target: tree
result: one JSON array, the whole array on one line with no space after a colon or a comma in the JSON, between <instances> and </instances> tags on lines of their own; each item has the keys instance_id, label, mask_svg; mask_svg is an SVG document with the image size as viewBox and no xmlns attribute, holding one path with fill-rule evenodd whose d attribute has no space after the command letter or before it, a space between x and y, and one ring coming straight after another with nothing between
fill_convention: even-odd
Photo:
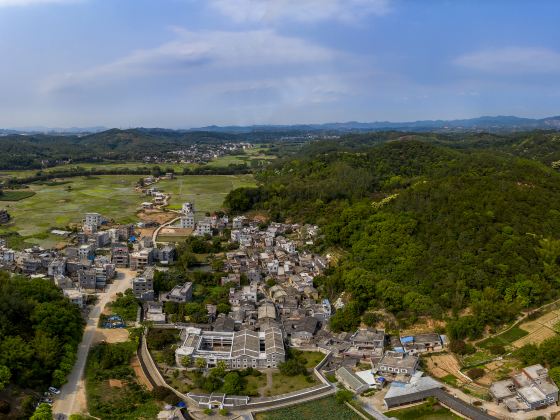
<instances>
[{"instance_id":1,"label":"tree","mask_svg":"<svg viewBox=\"0 0 560 420\"><path fill-rule=\"evenodd\" d=\"M203 358L197 358L195 361L195 366L200 370L205 369L207 364L205 359Z\"/></svg>"},{"instance_id":2,"label":"tree","mask_svg":"<svg viewBox=\"0 0 560 420\"><path fill-rule=\"evenodd\" d=\"M219 360L216 365L216 366L213 370L215 371L217 375L222 376L225 374L227 367L227 365L225 361L223 360Z\"/></svg>"},{"instance_id":3,"label":"tree","mask_svg":"<svg viewBox=\"0 0 560 420\"><path fill-rule=\"evenodd\" d=\"M307 370L306 365L304 360L300 358L291 358L284 362L279 363L278 367L282 375L289 376L295 376L301 374L308 374Z\"/></svg>"},{"instance_id":4,"label":"tree","mask_svg":"<svg viewBox=\"0 0 560 420\"><path fill-rule=\"evenodd\" d=\"M51 407L49 404L43 403L38 406L38 407L30 418L30 420L52 420L53 416Z\"/></svg>"},{"instance_id":5,"label":"tree","mask_svg":"<svg viewBox=\"0 0 560 420\"><path fill-rule=\"evenodd\" d=\"M549 372L548 372L550 377L554 382L557 386L560 386L560 367L558 366L555 367L549 370Z\"/></svg>"},{"instance_id":6,"label":"tree","mask_svg":"<svg viewBox=\"0 0 560 420\"><path fill-rule=\"evenodd\" d=\"M344 389L340 389L340 390L336 392L335 397L337 403L339 404L343 404L347 402L352 400L354 395L351 391Z\"/></svg>"},{"instance_id":7,"label":"tree","mask_svg":"<svg viewBox=\"0 0 560 420\"><path fill-rule=\"evenodd\" d=\"M223 392L230 395L236 395L240 394L243 388L243 384L242 379L237 372L229 372L224 376Z\"/></svg>"},{"instance_id":8,"label":"tree","mask_svg":"<svg viewBox=\"0 0 560 420\"><path fill-rule=\"evenodd\" d=\"M8 367L2 365L1 367L0 365L0 390L4 389L4 388L10 381L11 377L11 373Z\"/></svg>"},{"instance_id":9,"label":"tree","mask_svg":"<svg viewBox=\"0 0 560 420\"><path fill-rule=\"evenodd\" d=\"M181 364L186 367L190 366L192 363L192 357L188 356L183 356L181 359Z\"/></svg>"}]
</instances>

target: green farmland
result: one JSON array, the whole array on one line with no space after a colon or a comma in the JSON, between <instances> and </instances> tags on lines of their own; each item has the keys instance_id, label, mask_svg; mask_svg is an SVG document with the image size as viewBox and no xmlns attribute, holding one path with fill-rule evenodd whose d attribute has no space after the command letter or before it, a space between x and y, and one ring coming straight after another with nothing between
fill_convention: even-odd
<instances>
[{"instance_id":1,"label":"green farmland","mask_svg":"<svg viewBox=\"0 0 560 420\"><path fill-rule=\"evenodd\" d=\"M298 419L315 420L324 420L325 418L341 420L357 420L361 418L353 411L345 405L337 403L334 397L325 398L304 403L279 409L255 414L256 420L294 420Z\"/></svg>"},{"instance_id":2,"label":"green farmland","mask_svg":"<svg viewBox=\"0 0 560 420\"><path fill-rule=\"evenodd\" d=\"M243 187L255 186L253 175L194 175L192 176L182 176L172 180L162 180L156 185L167 193L171 193L170 209L179 209L184 201L194 202L195 208L197 212L210 212L214 210L220 209L227 193L233 189Z\"/></svg>"},{"instance_id":3,"label":"green farmland","mask_svg":"<svg viewBox=\"0 0 560 420\"><path fill-rule=\"evenodd\" d=\"M56 185L42 185L32 184L29 189L34 195L19 201L3 201L1 206L7 208L13 218L10 224L0 227L0 235L15 232L22 236L27 244L36 243L48 247L60 242L61 238L48 234L52 228L63 228L70 223L80 223L85 212L97 212L119 223L129 223L137 221L136 214L141 202L146 201L146 197L134 190L134 186L140 177L136 175L106 175L102 176L69 178ZM207 176L180 176L173 180L162 181L158 185L163 191L173 194L171 203L178 206L184 201L194 201L198 211L212 211L220 208L226 195L231 189L243 186L255 185L252 175L229 176L209 175Z\"/></svg>"}]
</instances>

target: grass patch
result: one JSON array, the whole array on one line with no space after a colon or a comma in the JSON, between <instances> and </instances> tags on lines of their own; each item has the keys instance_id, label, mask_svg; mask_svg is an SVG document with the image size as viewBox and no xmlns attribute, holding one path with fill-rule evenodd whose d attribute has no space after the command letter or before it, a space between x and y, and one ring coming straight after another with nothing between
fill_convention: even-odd
<instances>
[{"instance_id":1,"label":"grass patch","mask_svg":"<svg viewBox=\"0 0 560 420\"><path fill-rule=\"evenodd\" d=\"M458 385L458 378L451 374L449 374L439 379L443 382L454 387L457 387Z\"/></svg>"},{"instance_id":2,"label":"grass patch","mask_svg":"<svg viewBox=\"0 0 560 420\"><path fill-rule=\"evenodd\" d=\"M261 390L266 387L267 383L267 378L265 374L258 376L248 375L244 378L247 382L245 388L247 395L252 395L256 396L260 395Z\"/></svg>"},{"instance_id":3,"label":"grass patch","mask_svg":"<svg viewBox=\"0 0 560 420\"><path fill-rule=\"evenodd\" d=\"M480 348L488 348L494 345L501 345L505 346L509 345L515 341L529 334L528 332L516 326L505 332L494 337L489 338L484 340L477 344Z\"/></svg>"},{"instance_id":4,"label":"grass patch","mask_svg":"<svg viewBox=\"0 0 560 420\"><path fill-rule=\"evenodd\" d=\"M344 404L338 404L333 397L321 399L279 409L255 414L255 420L299 420L303 419L310 420L324 420L325 418L341 420L355 420L360 418L357 414Z\"/></svg>"},{"instance_id":5,"label":"grass patch","mask_svg":"<svg viewBox=\"0 0 560 420\"><path fill-rule=\"evenodd\" d=\"M294 376L285 376L278 372L274 372L272 375L272 389L268 391L266 396L278 395L293 392L302 389L308 388L313 386L318 383L314 376L310 375L306 376L301 374Z\"/></svg>"},{"instance_id":6,"label":"grass patch","mask_svg":"<svg viewBox=\"0 0 560 420\"><path fill-rule=\"evenodd\" d=\"M0 196L0 201L18 201L31 197L36 194L35 193L35 192L28 190L4 190L2 194Z\"/></svg>"},{"instance_id":7,"label":"grass patch","mask_svg":"<svg viewBox=\"0 0 560 420\"><path fill-rule=\"evenodd\" d=\"M131 289L126 291L124 295L122 294L117 295L117 299L113 302L108 305L112 313L120 316L126 321L131 322L136 321L137 317L137 313L139 306L138 300L136 298L133 294Z\"/></svg>"},{"instance_id":8,"label":"grass patch","mask_svg":"<svg viewBox=\"0 0 560 420\"><path fill-rule=\"evenodd\" d=\"M394 410L383 413L388 417L393 417L402 420L451 420L460 419L462 418L454 414L446 408L438 404L426 403L409 408Z\"/></svg>"},{"instance_id":9,"label":"grass patch","mask_svg":"<svg viewBox=\"0 0 560 420\"><path fill-rule=\"evenodd\" d=\"M306 366L308 369L312 369L316 366L323 360L325 356L324 354L320 352L308 351L302 351L300 357L306 361Z\"/></svg>"},{"instance_id":10,"label":"grass patch","mask_svg":"<svg viewBox=\"0 0 560 420\"><path fill-rule=\"evenodd\" d=\"M462 359L462 363L464 367L472 367L480 365L485 363L497 356L492 355L489 351L484 350L480 350L473 354L467 355Z\"/></svg>"}]
</instances>

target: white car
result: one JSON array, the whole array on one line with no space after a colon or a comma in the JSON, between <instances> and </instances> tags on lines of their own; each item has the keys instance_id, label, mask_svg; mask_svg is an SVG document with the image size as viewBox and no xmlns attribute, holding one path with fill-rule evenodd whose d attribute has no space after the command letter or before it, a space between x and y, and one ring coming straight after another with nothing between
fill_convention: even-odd
<instances>
[{"instance_id":1,"label":"white car","mask_svg":"<svg viewBox=\"0 0 560 420\"><path fill-rule=\"evenodd\" d=\"M60 394L60 390L54 387L50 387L49 386L48 391L54 394Z\"/></svg>"}]
</instances>

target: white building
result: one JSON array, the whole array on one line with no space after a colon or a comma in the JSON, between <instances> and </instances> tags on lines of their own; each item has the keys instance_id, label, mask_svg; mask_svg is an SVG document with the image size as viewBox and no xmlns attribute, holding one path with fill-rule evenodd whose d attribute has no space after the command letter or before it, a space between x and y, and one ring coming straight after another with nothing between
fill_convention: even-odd
<instances>
[{"instance_id":1,"label":"white building","mask_svg":"<svg viewBox=\"0 0 560 420\"><path fill-rule=\"evenodd\" d=\"M83 309L84 305L83 293L75 289L65 289L64 291L63 289L64 296L65 296L74 304Z\"/></svg>"},{"instance_id":2,"label":"white building","mask_svg":"<svg viewBox=\"0 0 560 420\"><path fill-rule=\"evenodd\" d=\"M194 213L194 207L193 203L189 202L185 202L187 203L183 203L181 211L183 214Z\"/></svg>"},{"instance_id":3,"label":"white building","mask_svg":"<svg viewBox=\"0 0 560 420\"><path fill-rule=\"evenodd\" d=\"M176 353L177 362L181 365L182 357L188 356L194 359L200 358L204 359L209 367L215 366L221 360L225 362L229 368L275 368L280 363L285 361L285 352L282 333L280 329L275 327L268 328L260 332L246 330L235 332L203 331L199 328L185 327L186 337L181 347L177 348Z\"/></svg>"},{"instance_id":4,"label":"white building","mask_svg":"<svg viewBox=\"0 0 560 420\"><path fill-rule=\"evenodd\" d=\"M211 222L209 221L203 220L205 221L201 221L196 224L196 228L193 234L197 236L211 235L212 231Z\"/></svg>"},{"instance_id":5,"label":"white building","mask_svg":"<svg viewBox=\"0 0 560 420\"><path fill-rule=\"evenodd\" d=\"M180 218L179 223L179 227L182 228L187 228L194 229L195 225L195 218L194 213L190 212L186 213L185 214L185 215Z\"/></svg>"},{"instance_id":6,"label":"white building","mask_svg":"<svg viewBox=\"0 0 560 420\"><path fill-rule=\"evenodd\" d=\"M84 224L97 227L101 225L102 224L104 220L101 214L97 213L86 213L85 215Z\"/></svg>"}]
</instances>

